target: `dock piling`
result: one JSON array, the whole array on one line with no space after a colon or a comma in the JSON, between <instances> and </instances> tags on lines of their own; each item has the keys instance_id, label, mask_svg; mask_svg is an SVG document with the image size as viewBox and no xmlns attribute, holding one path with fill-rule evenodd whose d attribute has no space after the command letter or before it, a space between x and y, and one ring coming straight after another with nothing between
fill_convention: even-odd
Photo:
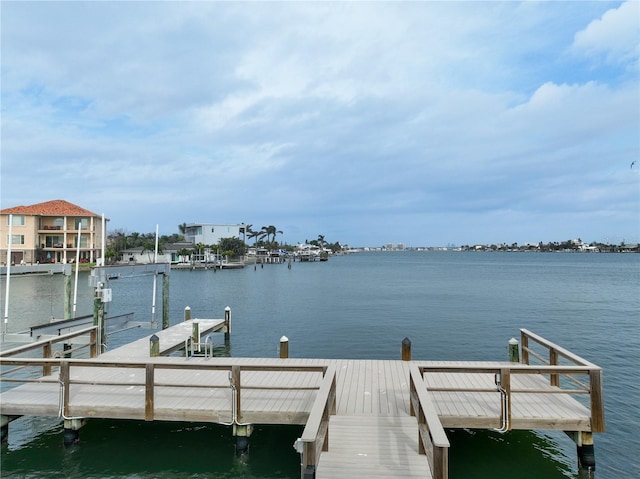
<instances>
[{"instance_id":1,"label":"dock piling","mask_svg":"<svg viewBox=\"0 0 640 479\"><path fill-rule=\"evenodd\" d=\"M289 356L289 341L287 337L283 335L280 339L279 357L282 359L287 359Z\"/></svg>"},{"instance_id":2,"label":"dock piling","mask_svg":"<svg viewBox=\"0 0 640 479\"><path fill-rule=\"evenodd\" d=\"M155 334L150 337L150 357L157 357L160 355L159 350L159 337Z\"/></svg>"},{"instance_id":3,"label":"dock piling","mask_svg":"<svg viewBox=\"0 0 640 479\"><path fill-rule=\"evenodd\" d=\"M508 352L509 357L509 361L513 363L518 363L520 362L519 357L519 344L517 339L512 337L509 341Z\"/></svg>"},{"instance_id":4,"label":"dock piling","mask_svg":"<svg viewBox=\"0 0 640 479\"><path fill-rule=\"evenodd\" d=\"M405 361L411 361L412 356L411 349L411 342L408 337L405 337L402 341L402 360Z\"/></svg>"},{"instance_id":5,"label":"dock piling","mask_svg":"<svg viewBox=\"0 0 640 479\"><path fill-rule=\"evenodd\" d=\"M84 425L84 420L79 418L75 418L71 419L64 419L64 433L63 438L64 446L67 447L73 446L79 442L79 432L80 428Z\"/></svg>"},{"instance_id":6,"label":"dock piling","mask_svg":"<svg viewBox=\"0 0 640 479\"><path fill-rule=\"evenodd\" d=\"M188 306L186 306L184 310L184 321L189 321L191 318L191 308Z\"/></svg>"},{"instance_id":7,"label":"dock piling","mask_svg":"<svg viewBox=\"0 0 640 479\"><path fill-rule=\"evenodd\" d=\"M228 305L225 309L225 330L224 334L225 344L228 344L230 337L231 327L230 329L231 313L231 309Z\"/></svg>"},{"instance_id":8,"label":"dock piling","mask_svg":"<svg viewBox=\"0 0 640 479\"><path fill-rule=\"evenodd\" d=\"M4 415L0 416L0 443L4 443L8 441L9 427L10 418L7 416Z\"/></svg>"}]
</instances>

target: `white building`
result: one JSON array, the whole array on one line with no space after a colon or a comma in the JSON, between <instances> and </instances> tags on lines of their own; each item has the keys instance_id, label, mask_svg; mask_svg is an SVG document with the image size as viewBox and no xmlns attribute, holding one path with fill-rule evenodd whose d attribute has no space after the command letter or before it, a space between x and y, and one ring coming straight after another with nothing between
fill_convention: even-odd
<instances>
[{"instance_id":1,"label":"white building","mask_svg":"<svg viewBox=\"0 0 640 479\"><path fill-rule=\"evenodd\" d=\"M203 244L208 246L218 244L221 238L235 238L244 240L245 224L201 224L194 223L186 225L185 232L185 239L194 245Z\"/></svg>"}]
</instances>

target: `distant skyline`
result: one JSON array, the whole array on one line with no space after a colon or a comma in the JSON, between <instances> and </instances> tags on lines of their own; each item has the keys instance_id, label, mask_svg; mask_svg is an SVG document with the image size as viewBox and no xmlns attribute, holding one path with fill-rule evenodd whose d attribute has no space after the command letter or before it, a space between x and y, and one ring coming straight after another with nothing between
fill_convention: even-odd
<instances>
[{"instance_id":1,"label":"distant skyline","mask_svg":"<svg viewBox=\"0 0 640 479\"><path fill-rule=\"evenodd\" d=\"M159 2L1 1L1 121L0 208L64 199L109 218L109 229L143 233L176 234L181 223L246 223L258 228L272 224L284 232L277 239L292 244L323 237L358 247L391 244L418 246L547 242L581 238L584 242L638 243L640 232L640 1L462 2Z\"/></svg>"}]
</instances>

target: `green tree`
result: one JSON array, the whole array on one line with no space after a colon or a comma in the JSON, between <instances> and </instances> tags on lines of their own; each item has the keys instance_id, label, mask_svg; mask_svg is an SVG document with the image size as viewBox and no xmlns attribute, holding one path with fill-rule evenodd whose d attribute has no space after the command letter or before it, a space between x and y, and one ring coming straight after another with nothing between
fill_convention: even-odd
<instances>
[{"instance_id":1,"label":"green tree","mask_svg":"<svg viewBox=\"0 0 640 479\"><path fill-rule=\"evenodd\" d=\"M232 257L237 258L243 256L246 252L246 246L243 240L233 237L231 238L221 238L219 241L218 246L222 254L228 255Z\"/></svg>"}]
</instances>

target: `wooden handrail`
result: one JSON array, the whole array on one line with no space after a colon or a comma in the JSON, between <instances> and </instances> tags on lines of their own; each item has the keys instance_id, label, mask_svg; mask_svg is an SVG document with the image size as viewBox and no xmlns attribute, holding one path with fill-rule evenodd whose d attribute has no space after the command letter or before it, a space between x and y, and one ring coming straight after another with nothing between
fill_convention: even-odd
<instances>
[{"instance_id":1,"label":"wooden handrail","mask_svg":"<svg viewBox=\"0 0 640 479\"><path fill-rule=\"evenodd\" d=\"M97 326L92 326L87 328L51 338L20 346L1 352L0 353L0 358L7 358L36 349L42 348L44 349L49 348L51 349L52 345L57 343L64 342L70 339L80 336L93 333L96 331Z\"/></svg>"},{"instance_id":2,"label":"wooden handrail","mask_svg":"<svg viewBox=\"0 0 640 479\"><path fill-rule=\"evenodd\" d=\"M307 475L314 477L322 451L328 451L329 431L329 423L330 415L335 414L336 406L336 369L335 365L331 365L326 369L323 380L317 395L300 440L303 446L301 469L301 477L307 477Z\"/></svg>"},{"instance_id":3,"label":"wooden handrail","mask_svg":"<svg viewBox=\"0 0 640 479\"><path fill-rule=\"evenodd\" d=\"M591 432L605 432L605 421L603 397L602 369L587 362L589 365L562 366L544 365L510 364L506 366L497 366L493 367L466 365L462 366L456 365L419 366L420 373L472 373L501 374L504 387L504 378L509 376L509 387L511 375L532 374L542 375L547 374L551 377L558 377L557 384L550 383L555 388L550 390L536 389L509 389L508 394L508 403L511 404L513 394L529 393L574 394L590 394ZM431 388L430 391L468 392L492 392L486 388ZM559 379L560 375L565 375L572 381L581 385L584 389L561 389ZM586 375L589 379L588 386L584 385L571 376L578 374Z\"/></svg>"},{"instance_id":4,"label":"wooden handrail","mask_svg":"<svg viewBox=\"0 0 640 479\"><path fill-rule=\"evenodd\" d=\"M521 329L521 343L523 347L527 347L527 351L530 352L530 349L528 348L529 340L530 339L542 346L553 352L553 354L561 356L573 362L578 365L586 366L592 368L597 368L597 366L581 357L562 347L553 343L538 335L526 329ZM524 361L524 353L523 355L523 362L528 365L528 361Z\"/></svg>"},{"instance_id":5,"label":"wooden handrail","mask_svg":"<svg viewBox=\"0 0 640 479\"><path fill-rule=\"evenodd\" d=\"M412 364L409 366L410 376L410 402L411 414L416 416L418 420L418 442L420 454L426 454L431 471L433 479L448 479L448 452L450 444L437 414L436 409L429 395L421 372L416 365Z\"/></svg>"}]
</instances>

